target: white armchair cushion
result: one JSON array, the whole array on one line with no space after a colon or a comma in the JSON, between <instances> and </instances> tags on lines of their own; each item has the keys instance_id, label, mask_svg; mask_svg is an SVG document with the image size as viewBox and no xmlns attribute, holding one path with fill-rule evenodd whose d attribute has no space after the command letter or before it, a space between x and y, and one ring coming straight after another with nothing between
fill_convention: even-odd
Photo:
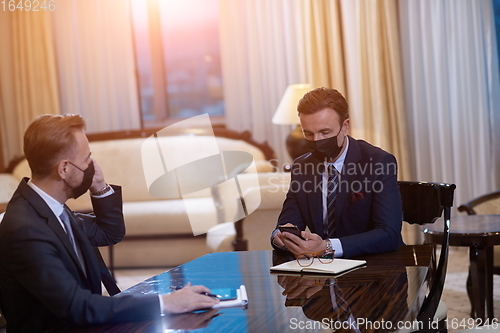
<instances>
[{"instance_id":1,"label":"white armchair cushion","mask_svg":"<svg viewBox=\"0 0 500 333\"><path fill-rule=\"evenodd\" d=\"M134 235L175 234L182 233L186 234L193 233L189 218L185 208L185 204L181 198L180 200L162 200L135 202L125 202L123 205L123 211L125 219L126 229L127 236ZM196 212L192 213L198 216L189 216L198 220L203 219L211 221L215 224L216 220L214 204L212 198L193 198L189 201L193 201L197 208Z\"/></svg>"},{"instance_id":2,"label":"white armchair cushion","mask_svg":"<svg viewBox=\"0 0 500 333\"><path fill-rule=\"evenodd\" d=\"M10 174L4 173L6 174L0 174L0 203L7 203L11 198L16 189L19 184L19 180Z\"/></svg>"}]
</instances>

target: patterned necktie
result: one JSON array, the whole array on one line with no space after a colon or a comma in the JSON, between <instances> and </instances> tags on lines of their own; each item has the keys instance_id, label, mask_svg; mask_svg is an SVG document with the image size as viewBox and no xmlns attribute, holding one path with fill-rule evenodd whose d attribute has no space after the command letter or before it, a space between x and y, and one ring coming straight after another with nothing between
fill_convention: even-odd
<instances>
[{"instance_id":1,"label":"patterned necktie","mask_svg":"<svg viewBox=\"0 0 500 333\"><path fill-rule=\"evenodd\" d=\"M329 178L328 176L327 193L328 193L327 198L327 236L330 238L334 237L335 231L335 222L334 217L335 209L335 205L338 192L339 177L338 173L332 163L328 167L328 172Z\"/></svg>"},{"instance_id":2,"label":"patterned necktie","mask_svg":"<svg viewBox=\"0 0 500 333\"><path fill-rule=\"evenodd\" d=\"M75 240L72 227L71 225L70 218L68 211L64 208L62 214L61 212L60 218L64 225L69 239L78 259L83 270L85 273L85 268L84 270L85 265L78 247Z\"/></svg>"},{"instance_id":3,"label":"patterned necktie","mask_svg":"<svg viewBox=\"0 0 500 333\"><path fill-rule=\"evenodd\" d=\"M357 324L357 320L355 319L347 302L343 295L341 288L334 282L330 287L330 292L332 303L333 308L336 313L335 318L339 321L348 323L348 328L349 326L351 332L360 333L359 328Z\"/></svg>"}]
</instances>

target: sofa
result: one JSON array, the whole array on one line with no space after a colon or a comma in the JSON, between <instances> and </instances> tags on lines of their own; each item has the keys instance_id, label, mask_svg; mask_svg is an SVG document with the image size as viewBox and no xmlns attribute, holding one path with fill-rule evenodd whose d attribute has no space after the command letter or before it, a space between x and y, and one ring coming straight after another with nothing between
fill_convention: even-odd
<instances>
[{"instance_id":1,"label":"sofa","mask_svg":"<svg viewBox=\"0 0 500 333\"><path fill-rule=\"evenodd\" d=\"M129 267L172 267L196 258L209 252L206 245L206 236L203 230L199 231L197 236L193 235L192 220L210 221L210 225L232 221L243 214L233 200L235 188L234 183L243 178L239 183L240 189L255 185L258 173L275 171L275 154L266 143L260 144L254 141L249 132L239 133L222 128L213 128L213 132L206 132L195 129L188 129L171 136L159 136L160 129L92 134L88 135L92 156L102 169L107 183L121 185L123 193L123 209L126 227L126 235L122 242L114 246L101 249L104 258L110 268ZM173 157L186 153L183 148L188 140L191 145L202 147L208 142L216 144L221 153L234 152L245 155L252 162L235 167L229 181L220 180L218 186L206 187L185 195L164 197L150 195L151 189L155 186L153 172L144 156L151 157L143 144L153 137L162 148L161 153L166 154L165 147L169 148ZM0 213L22 178L31 176L27 162L24 158L6 173L0 175ZM70 199L67 203L70 208L75 211L87 212L91 210L90 195L85 195L76 200ZM203 165L191 172L205 178L210 165ZM161 156L166 164L167 156ZM225 171L230 172L225 164Z\"/></svg>"}]
</instances>

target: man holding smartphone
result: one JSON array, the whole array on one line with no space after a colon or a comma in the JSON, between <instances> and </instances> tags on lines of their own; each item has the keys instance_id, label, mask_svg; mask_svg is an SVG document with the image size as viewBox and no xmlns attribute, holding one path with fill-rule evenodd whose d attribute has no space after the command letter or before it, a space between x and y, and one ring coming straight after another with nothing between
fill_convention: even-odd
<instances>
[{"instance_id":1,"label":"man holding smartphone","mask_svg":"<svg viewBox=\"0 0 500 333\"><path fill-rule=\"evenodd\" d=\"M402 218L402 205L397 179L397 163L394 156L362 140L356 140L349 136L349 114L347 100L336 90L322 87L308 92L299 102L297 108L304 136L311 152L298 157L292 165L290 186L276 228L271 235L271 242L274 248L287 250L296 255L303 253L315 253L327 250L335 250L335 256L348 258L369 253L381 253L395 251L399 245L403 244L401 236Z\"/></svg>"}]
</instances>

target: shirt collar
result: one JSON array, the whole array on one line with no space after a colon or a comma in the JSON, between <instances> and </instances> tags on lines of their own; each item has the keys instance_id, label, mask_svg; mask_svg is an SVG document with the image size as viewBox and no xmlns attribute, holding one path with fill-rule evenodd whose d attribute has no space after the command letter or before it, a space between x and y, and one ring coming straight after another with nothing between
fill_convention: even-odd
<instances>
[{"instance_id":1,"label":"shirt collar","mask_svg":"<svg viewBox=\"0 0 500 333\"><path fill-rule=\"evenodd\" d=\"M63 210L63 205L55 199L41 189L33 183L30 178L27 184L42 198L49 207L56 217L58 217L62 214Z\"/></svg>"}]
</instances>

